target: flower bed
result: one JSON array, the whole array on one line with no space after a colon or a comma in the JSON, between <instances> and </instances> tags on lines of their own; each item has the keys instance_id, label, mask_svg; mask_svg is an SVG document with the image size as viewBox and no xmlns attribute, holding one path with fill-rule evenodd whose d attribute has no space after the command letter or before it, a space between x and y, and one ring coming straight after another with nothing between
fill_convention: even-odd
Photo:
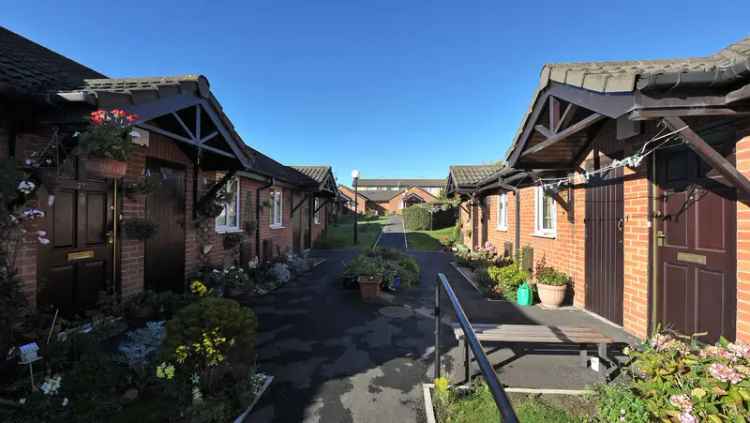
<instances>
[{"instance_id":1,"label":"flower bed","mask_svg":"<svg viewBox=\"0 0 750 423\"><path fill-rule=\"evenodd\" d=\"M487 386L483 383L476 383L470 388L449 386L447 379L441 378L436 380L434 384L423 386L425 401L425 411L427 423L479 423L500 421L500 417L497 407ZM561 396L539 395L531 396L524 394L509 394L514 409L520 422L529 423L544 423L548 422L563 423L568 423L589 421L588 417L592 414L593 403L591 399L571 396Z\"/></svg>"},{"instance_id":2,"label":"flower bed","mask_svg":"<svg viewBox=\"0 0 750 423\"><path fill-rule=\"evenodd\" d=\"M670 334L660 333L636 349L625 351L631 357L626 371L632 378L631 382L600 388L599 414L605 419L633 422L670 421L685 423L704 422L745 422L750 415L750 345L721 341L715 345L701 345L693 339L687 339Z\"/></svg>"}]
</instances>

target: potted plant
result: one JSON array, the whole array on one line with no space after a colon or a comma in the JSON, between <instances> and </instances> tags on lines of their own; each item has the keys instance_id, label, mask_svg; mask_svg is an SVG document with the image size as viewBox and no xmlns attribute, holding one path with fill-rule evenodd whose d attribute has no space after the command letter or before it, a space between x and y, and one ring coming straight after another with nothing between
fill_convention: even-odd
<instances>
[{"instance_id":1,"label":"potted plant","mask_svg":"<svg viewBox=\"0 0 750 423\"><path fill-rule=\"evenodd\" d=\"M538 295L543 306L547 308L558 308L563 302L565 298L568 285L570 281L570 277L566 274L555 269L552 267L543 266L537 267L536 278Z\"/></svg>"},{"instance_id":2,"label":"potted plant","mask_svg":"<svg viewBox=\"0 0 750 423\"><path fill-rule=\"evenodd\" d=\"M136 115L130 114L118 108L110 111L98 110L89 114L90 126L79 135L78 153L87 156L83 162L90 175L108 178L118 178L124 176L127 171L127 160L136 146L132 141L132 125L137 119Z\"/></svg>"},{"instance_id":3,"label":"potted plant","mask_svg":"<svg viewBox=\"0 0 750 423\"><path fill-rule=\"evenodd\" d=\"M380 287L383 281L383 277L385 269L382 260L378 257L373 257L363 254L356 257L350 264L348 268L348 273L356 275L362 299L366 300L378 297L380 293Z\"/></svg>"}]
</instances>

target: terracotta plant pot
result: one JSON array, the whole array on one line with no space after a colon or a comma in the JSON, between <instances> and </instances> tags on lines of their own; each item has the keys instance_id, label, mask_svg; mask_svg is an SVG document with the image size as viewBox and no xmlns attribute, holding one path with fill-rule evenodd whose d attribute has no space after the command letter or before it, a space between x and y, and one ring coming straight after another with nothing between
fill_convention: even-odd
<instances>
[{"instance_id":1,"label":"terracotta plant pot","mask_svg":"<svg viewBox=\"0 0 750 423\"><path fill-rule=\"evenodd\" d=\"M105 178L119 178L125 176L128 166L128 162L111 159L94 157L90 156L84 160L83 159L88 175Z\"/></svg>"},{"instance_id":2,"label":"terracotta plant pot","mask_svg":"<svg viewBox=\"0 0 750 423\"><path fill-rule=\"evenodd\" d=\"M538 282L536 285L541 303L545 308L558 308L564 301L567 289L567 285L553 286L555 285L545 285Z\"/></svg>"},{"instance_id":3,"label":"terracotta plant pot","mask_svg":"<svg viewBox=\"0 0 750 423\"><path fill-rule=\"evenodd\" d=\"M363 300L373 299L378 297L380 293L380 288L382 281L382 276L359 276L358 281L361 296Z\"/></svg>"}]
</instances>

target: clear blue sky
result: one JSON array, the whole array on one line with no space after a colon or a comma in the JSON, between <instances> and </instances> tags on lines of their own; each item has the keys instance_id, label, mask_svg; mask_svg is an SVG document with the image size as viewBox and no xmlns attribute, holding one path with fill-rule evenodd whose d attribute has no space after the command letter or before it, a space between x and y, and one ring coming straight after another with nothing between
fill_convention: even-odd
<instances>
[{"instance_id":1,"label":"clear blue sky","mask_svg":"<svg viewBox=\"0 0 750 423\"><path fill-rule=\"evenodd\" d=\"M714 2L658 1L581 2L503 1L377 1L272 0L235 2L215 1L151 1L101 2L16 0L3 2L1 23L10 29L110 76L154 76L199 73L208 76L215 94L247 143L286 164L332 164L340 182L350 184L350 170L357 167L364 177L445 177L450 164L489 163L502 158L530 101L543 62L662 58L706 55L750 34L748 0Z\"/></svg>"}]
</instances>

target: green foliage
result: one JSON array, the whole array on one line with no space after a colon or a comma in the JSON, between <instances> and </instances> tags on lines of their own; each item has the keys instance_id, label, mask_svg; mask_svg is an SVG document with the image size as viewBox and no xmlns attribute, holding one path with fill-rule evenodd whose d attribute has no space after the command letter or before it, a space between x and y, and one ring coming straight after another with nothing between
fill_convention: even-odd
<instances>
[{"instance_id":1,"label":"green foliage","mask_svg":"<svg viewBox=\"0 0 750 423\"><path fill-rule=\"evenodd\" d=\"M598 419L603 422L611 422L624 421L636 423L647 423L651 421L647 410L645 401L637 396L628 386L622 383L616 383L614 384L597 386L596 394L599 399L597 409Z\"/></svg>"},{"instance_id":2,"label":"green foliage","mask_svg":"<svg viewBox=\"0 0 750 423\"><path fill-rule=\"evenodd\" d=\"M570 277L565 273L557 270L550 266L546 266L546 262L545 258L542 258L535 269L537 283L544 285L559 286L567 285L570 281Z\"/></svg>"},{"instance_id":3,"label":"green foliage","mask_svg":"<svg viewBox=\"0 0 750 423\"><path fill-rule=\"evenodd\" d=\"M612 416L622 416L625 421L694 421L717 422L730 421L735 422L744 421L750 413L750 345L732 343L722 340L715 345L701 345L697 342L684 340L670 334L659 333L635 350L625 352L631 357L627 370L632 377L632 382L616 389L601 388L599 409L602 419Z\"/></svg>"},{"instance_id":4,"label":"green foliage","mask_svg":"<svg viewBox=\"0 0 750 423\"><path fill-rule=\"evenodd\" d=\"M133 240L146 240L151 238L158 233L159 225L153 221L143 218L130 218L122 222L121 227L126 237Z\"/></svg>"},{"instance_id":5,"label":"green foliage","mask_svg":"<svg viewBox=\"0 0 750 423\"><path fill-rule=\"evenodd\" d=\"M161 355L165 361L171 360L177 348L184 345L189 346L202 341L203 334L219 328L223 336L234 340L234 344L227 354L227 363L232 366L233 373L239 373L246 375L255 362L255 349L257 322L255 315L250 309L242 306L235 301L221 298L205 297L177 312L174 318L167 323L167 335L162 346Z\"/></svg>"},{"instance_id":6,"label":"green foliage","mask_svg":"<svg viewBox=\"0 0 750 423\"><path fill-rule=\"evenodd\" d=\"M457 219L457 209L450 203L425 203L411 206L402 210L402 214L404 221L404 227L408 230L432 230L444 228L454 225Z\"/></svg>"},{"instance_id":7,"label":"green foliage","mask_svg":"<svg viewBox=\"0 0 750 423\"><path fill-rule=\"evenodd\" d=\"M354 277L365 276L382 276L385 270L384 264L382 258L378 257L372 257L366 254L360 254L353 259L345 268L345 275Z\"/></svg>"},{"instance_id":8,"label":"green foliage","mask_svg":"<svg viewBox=\"0 0 750 423\"><path fill-rule=\"evenodd\" d=\"M462 225L460 219L456 219L456 223L454 224L450 239L449 240L450 244L455 245L463 245L463 238Z\"/></svg>"},{"instance_id":9,"label":"green foliage","mask_svg":"<svg viewBox=\"0 0 750 423\"><path fill-rule=\"evenodd\" d=\"M516 300L516 295L518 288L524 281L528 281L529 274L516 263L512 263L501 267L499 266L490 266L487 271L491 280L495 282L502 294L507 300L512 302Z\"/></svg>"},{"instance_id":10,"label":"green foliage","mask_svg":"<svg viewBox=\"0 0 750 423\"><path fill-rule=\"evenodd\" d=\"M137 146L131 140L132 123L135 117L120 110L105 111L101 110L92 113L90 118L91 124L86 130L79 135L78 147L81 153L90 155L95 157L106 158L122 161L126 161Z\"/></svg>"},{"instance_id":11,"label":"green foliage","mask_svg":"<svg viewBox=\"0 0 750 423\"><path fill-rule=\"evenodd\" d=\"M345 277L372 276L382 275L385 282L391 282L397 275L400 279L402 284L406 286L414 286L418 284L419 280L420 269L418 264L414 258L396 249L380 248L375 248L356 257L346 266L344 274Z\"/></svg>"}]
</instances>

